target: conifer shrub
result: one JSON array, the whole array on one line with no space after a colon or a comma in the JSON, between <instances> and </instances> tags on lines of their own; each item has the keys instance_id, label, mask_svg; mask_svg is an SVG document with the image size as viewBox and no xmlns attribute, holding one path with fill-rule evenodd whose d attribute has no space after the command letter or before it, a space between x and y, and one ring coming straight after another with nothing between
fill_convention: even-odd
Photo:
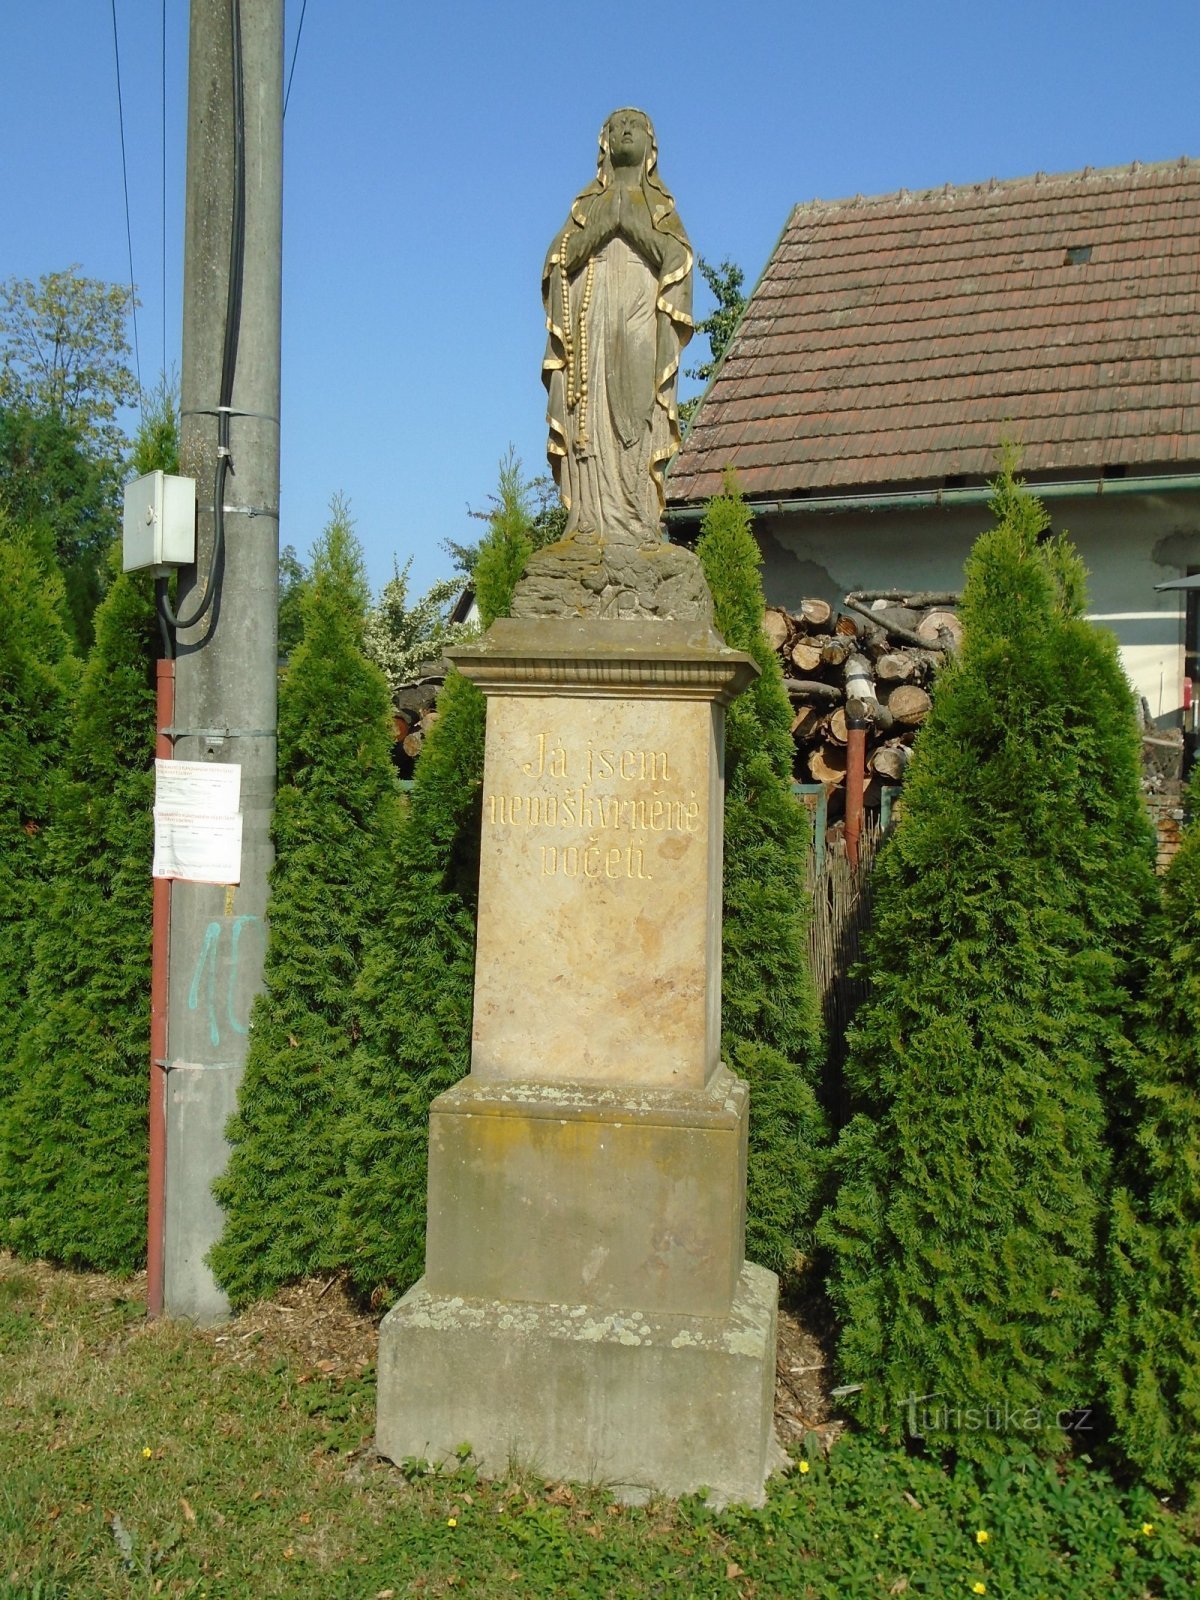
<instances>
[{"instance_id":1,"label":"conifer shrub","mask_svg":"<svg viewBox=\"0 0 1200 1600\"><path fill-rule=\"evenodd\" d=\"M0 1108L0 1217L7 1217L9 1241L16 1250L102 1270L131 1271L145 1258L153 772L156 701L154 669L158 638L148 577L121 573L120 548L109 549L107 570L92 574L105 597L87 623L92 644L69 720L61 766L53 769L43 751L44 773L55 786L54 820L47 836L48 885L39 905L38 935L27 955L30 1002L17 1058L21 1081L6 1115ZM79 453L68 434L66 453L29 456L31 480L59 513L32 524L62 534L62 513L82 539L88 496L77 497ZM176 470L178 425L171 391L166 386L148 398L131 457L131 471Z\"/></svg>"},{"instance_id":2,"label":"conifer shrub","mask_svg":"<svg viewBox=\"0 0 1200 1600\"><path fill-rule=\"evenodd\" d=\"M422 746L401 838L395 894L364 967L358 999L362 1033L355 1051L353 1109L347 1128L348 1176L341 1211L341 1248L355 1286L377 1304L392 1300L420 1276L424 1259L429 1105L438 1095L469 1072L479 854L480 810L486 704L480 689L452 670L438 699L438 718ZM535 529L519 466L511 457L501 469L499 496L473 573L483 627L510 611L513 590L534 547Z\"/></svg>"},{"instance_id":3,"label":"conifer shrub","mask_svg":"<svg viewBox=\"0 0 1200 1600\"><path fill-rule=\"evenodd\" d=\"M395 865L400 803L391 765L391 704L386 677L363 651L369 595L359 547L344 505L335 501L331 519L314 552L312 573L301 599L302 634L280 691L278 783L272 829L276 859L271 876L263 991L254 1004L249 1050L236 1113L229 1123L230 1161L213 1190L226 1213L225 1227L209 1258L214 1275L236 1306L266 1294L290 1280L338 1265L335 1224L344 1180L343 1125L350 1109L350 1057L358 1026L357 985L368 935L382 915Z\"/></svg>"},{"instance_id":4,"label":"conifer shrub","mask_svg":"<svg viewBox=\"0 0 1200 1600\"><path fill-rule=\"evenodd\" d=\"M810 1249L827 1143L826 1123L816 1094L822 1065L819 1016L808 965L806 938L810 908L806 877L810 822L791 790L792 759L791 714L778 659L762 629L764 598L760 574L761 553L751 530L751 515L730 473L723 494L709 502L697 551L713 596L716 627L729 645L752 654L761 674L727 709L722 972L722 1048L727 1061L751 1086L747 1248L752 1259L785 1275L793 1272Z\"/></svg>"},{"instance_id":5,"label":"conifer shrub","mask_svg":"<svg viewBox=\"0 0 1200 1600\"><path fill-rule=\"evenodd\" d=\"M1113 1301L1105 1332L1103 1370L1118 1443L1142 1479L1161 1491L1185 1492L1200 1486L1200 768L1195 769L1187 796L1190 822L1164 885L1164 919L1154 946L1141 1022L1132 1138L1123 1145L1112 1211L1110 1243Z\"/></svg>"},{"instance_id":6,"label":"conifer shrub","mask_svg":"<svg viewBox=\"0 0 1200 1600\"><path fill-rule=\"evenodd\" d=\"M25 1009L36 934L45 917L50 872L47 848L55 781L65 749L77 665L69 642L63 586L49 539L11 523L0 511L0 590L4 620L0 630L0 1116L18 1081L16 1053L26 1026ZM5 1236L4 1212L0 1209L0 1240Z\"/></svg>"},{"instance_id":7,"label":"conifer shrub","mask_svg":"<svg viewBox=\"0 0 1200 1600\"><path fill-rule=\"evenodd\" d=\"M1100 1234L1110 1169L1111 1104L1128 1088L1130 1066L1121 1022L1139 978L1135 952L1155 900L1152 830L1139 794L1139 732L1112 636L1085 621L1083 567L1065 539L1043 539L1049 519L1005 468L995 485L997 527L979 540L967 564L964 652L942 672L907 775L901 820L877 861L866 965L872 987L852 1033L847 1076L855 1112L835 1153L840 1190L819 1231L832 1253L831 1295L842 1322L839 1361L841 1380L863 1386L854 1403L861 1420L897 1436L917 1431L933 1446L980 1457L1012 1446L1014 1430L1041 1450L1062 1447L1064 1412L1097 1401L1096 1355L1101 1325ZM914 1430L909 1400L924 1402Z\"/></svg>"},{"instance_id":8,"label":"conifer shrub","mask_svg":"<svg viewBox=\"0 0 1200 1600\"><path fill-rule=\"evenodd\" d=\"M147 1095L151 935L155 698L152 675L157 635L149 583L144 575L122 573L114 550L107 593L94 616L95 636L70 721L70 735L49 840L50 884L40 897L39 934L32 953L29 1016L17 1059L21 1079L0 1125L0 1215L7 1217L8 1242L18 1253L106 1271L131 1272L144 1260L146 1227Z\"/></svg>"}]
</instances>

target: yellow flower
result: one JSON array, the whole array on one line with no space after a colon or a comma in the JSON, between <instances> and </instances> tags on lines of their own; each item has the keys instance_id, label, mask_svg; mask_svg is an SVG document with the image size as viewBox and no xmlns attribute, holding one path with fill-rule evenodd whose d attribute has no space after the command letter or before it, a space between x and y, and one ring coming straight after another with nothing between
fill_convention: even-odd
<instances>
[{"instance_id":1,"label":"yellow flower","mask_svg":"<svg viewBox=\"0 0 1200 1600\"><path fill-rule=\"evenodd\" d=\"M799 1472L802 1474L807 1474L810 1470L810 1464L806 1459L802 1459L799 1463Z\"/></svg>"},{"instance_id":2,"label":"yellow flower","mask_svg":"<svg viewBox=\"0 0 1200 1600\"><path fill-rule=\"evenodd\" d=\"M153 1453L151 1447L145 1446L142 1450L142 1454L143 1458L147 1459L151 1458Z\"/></svg>"},{"instance_id":3,"label":"yellow flower","mask_svg":"<svg viewBox=\"0 0 1200 1600\"><path fill-rule=\"evenodd\" d=\"M457 1517L452 1516L447 1519L447 1526L453 1528L457 1527Z\"/></svg>"},{"instance_id":4,"label":"yellow flower","mask_svg":"<svg viewBox=\"0 0 1200 1600\"><path fill-rule=\"evenodd\" d=\"M978 1545L985 1545L989 1540L989 1533L985 1530L977 1530L975 1537Z\"/></svg>"},{"instance_id":5,"label":"yellow flower","mask_svg":"<svg viewBox=\"0 0 1200 1600\"><path fill-rule=\"evenodd\" d=\"M1154 1533L1154 1524L1145 1521L1141 1526L1141 1531L1144 1536L1149 1537Z\"/></svg>"},{"instance_id":6,"label":"yellow flower","mask_svg":"<svg viewBox=\"0 0 1200 1600\"><path fill-rule=\"evenodd\" d=\"M976 1581L972 1586L972 1592L978 1595L982 1595L986 1594L986 1585L981 1581Z\"/></svg>"}]
</instances>

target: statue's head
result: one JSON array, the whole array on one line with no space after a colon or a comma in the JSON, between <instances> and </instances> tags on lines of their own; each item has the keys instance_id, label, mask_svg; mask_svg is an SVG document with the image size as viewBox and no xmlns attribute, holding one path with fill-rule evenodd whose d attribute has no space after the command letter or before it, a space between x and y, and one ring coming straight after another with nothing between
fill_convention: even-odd
<instances>
[{"instance_id":1,"label":"statue's head","mask_svg":"<svg viewBox=\"0 0 1200 1600\"><path fill-rule=\"evenodd\" d=\"M651 172L657 164L657 147L653 127L648 116L641 109L626 107L614 111L606 120L600 133L598 167L602 178L613 166L640 166L644 172Z\"/></svg>"}]
</instances>

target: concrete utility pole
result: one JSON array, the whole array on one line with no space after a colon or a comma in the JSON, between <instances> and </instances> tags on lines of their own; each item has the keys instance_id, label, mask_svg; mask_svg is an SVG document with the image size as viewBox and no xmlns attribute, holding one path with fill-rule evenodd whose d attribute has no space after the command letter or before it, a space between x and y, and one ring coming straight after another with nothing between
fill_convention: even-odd
<instances>
[{"instance_id":1,"label":"concrete utility pole","mask_svg":"<svg viewBox=\"0 0 1200 1600\"><path fill-rule=\"evenodd\" d=\"M180 572L178 617L192 617L209 581L219 587L213 606L197 625L179 630L176 672L175 759L240 764L243 833L241 885L226 888L177 881L173 891L170 935L164 1296L167 1314L211 1321L229 1310L203 1259L223 1227L210 1185L226 1166L225 1124L234 1107L246 1057L251 1003L261 987L276 759L277 617L282 201L283 0L191 0L185 243L181 471L197 480L197 565ZM224 483L225 554L209 577L216 530L213 501L223 374L228 378L227 301L236 206L235 29L239 32L244 103L244 272L227 437L230 467Z\"/></svg>"}]
</instances>

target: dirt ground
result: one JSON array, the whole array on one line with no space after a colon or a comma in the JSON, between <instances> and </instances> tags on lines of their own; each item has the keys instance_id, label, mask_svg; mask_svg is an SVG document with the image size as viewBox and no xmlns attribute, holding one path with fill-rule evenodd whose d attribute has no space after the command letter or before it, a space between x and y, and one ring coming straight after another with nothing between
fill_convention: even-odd
<instances>
[{"instance_id":1,"label":"dirt ground","mask_svg":"<svg viewBox=\"0 0 1200 1600\"><path fill-rule=\"evenodd\" d=\"M200 1331L222 1357L238 1364L267 1368L283 1357L298 1370L301 1378L323 1376L335 1380L359 1375L376 1360L379 1316L359 1310L340 1277L308 1279L254 1305L227 1322ZM786 1447L799 1447L807 1434L816 1433L827 1451L841 1427L828 1399L831 1331L825 1311L818 1302L801 1300L779 1307L775 1413L779 1438ZM68 1278L74 1295L100 1304L145 1299L145 1274L122 1280L98 1274L70 1273L44 1262L22 1263L0 1251L0 1278L18 1272L35 1277L43 1298Z\"/></svg>"}]
</instances>

